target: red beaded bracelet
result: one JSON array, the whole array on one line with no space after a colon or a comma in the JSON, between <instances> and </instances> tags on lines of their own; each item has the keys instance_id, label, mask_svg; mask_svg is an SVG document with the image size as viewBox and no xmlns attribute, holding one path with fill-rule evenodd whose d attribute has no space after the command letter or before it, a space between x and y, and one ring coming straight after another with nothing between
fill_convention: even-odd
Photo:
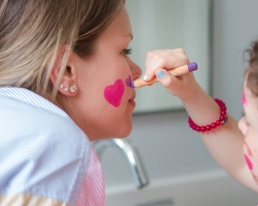
<instances>
[{"instance_id":1,"label":"red beaded bracelet","mask_svg":"<svg viewBox=\"0 0 258 206\"><path fill-rule=\"evenodd\" d=\"M188 119L189 126L194 130L198 132L204 132L209 131L216 128L217 127L222 125L226 123L227 121L227 114L226 109L227 109L225 104L222 100L216 99L214 99L216 103L220 106L220 116L218 120L208 125L204 126L200 126L196 125L190 117Z\"/></svg>"}]
</instances>

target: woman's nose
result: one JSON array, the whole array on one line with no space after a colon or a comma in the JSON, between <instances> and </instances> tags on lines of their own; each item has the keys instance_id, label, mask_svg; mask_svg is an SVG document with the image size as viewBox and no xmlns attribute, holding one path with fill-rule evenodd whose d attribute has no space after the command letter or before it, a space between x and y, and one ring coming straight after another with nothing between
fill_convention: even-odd
<instances>
[{"instance_id":1,"label":"woman's nose","mask_svg":"<svg viewBox=\"0 0 258 206\"><path fill-rule=\"evenodd\" d=\"M130 68L132 72L132 76L133 80L137 79L138 78L142 75L142 71L140 67L134 62L130 59L129 62Z\"/></svg>"}]
</instances>

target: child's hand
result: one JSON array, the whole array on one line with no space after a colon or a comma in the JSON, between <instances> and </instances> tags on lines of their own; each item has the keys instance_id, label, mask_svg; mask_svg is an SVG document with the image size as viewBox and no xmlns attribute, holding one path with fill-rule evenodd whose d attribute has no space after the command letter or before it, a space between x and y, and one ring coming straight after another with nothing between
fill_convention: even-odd
<instances>
[{"instance_id":1,"label":"child's hand","mask_svg":"<svg viewBox=\"0 0 258 206\"><path fill-rule=\"evenodd\" d=\"M151 79L156 75L158 79L167 89L171 94L177 96L182 99L190 97L189 95L193 94L194 85L198 85L194 78L192 72L175 77L173 76L167 71L180 66L189 64L189 60L185 53L183 49L175 49L173 50L158 50L152 51L147 53L146 57L145 66L145 74L143 78L147 81Z\"/></svg>"}]
</instances>

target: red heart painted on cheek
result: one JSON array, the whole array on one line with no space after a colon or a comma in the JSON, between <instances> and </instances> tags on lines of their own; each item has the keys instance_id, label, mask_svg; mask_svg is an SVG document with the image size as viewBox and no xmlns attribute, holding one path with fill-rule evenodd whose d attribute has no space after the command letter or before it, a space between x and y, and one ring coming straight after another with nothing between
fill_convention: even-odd
<instances>
[{"instance_id":1,"label":"red heart painted on cheek","mask_svg":"<svg viewBox=\"0 0 258 206\"><path fill-rule=\"evenodd\" d=\"M107 86L104 91L104 96L107 101L112 105L116 107L118 107L120 104L122 97L123 96L125 87L123 81L121 79L117 79L113 85L111 85Z\"/></svg>"}]
</instances>

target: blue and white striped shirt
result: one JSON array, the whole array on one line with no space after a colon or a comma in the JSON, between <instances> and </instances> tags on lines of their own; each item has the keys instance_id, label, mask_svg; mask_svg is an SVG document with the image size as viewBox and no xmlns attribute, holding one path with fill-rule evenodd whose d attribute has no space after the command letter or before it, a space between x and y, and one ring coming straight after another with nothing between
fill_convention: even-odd
<instances>
[{"instance_id":1,"label":"blue and white striped shirt","mask_svg":"<svg viewBox=\"0 0 258 206\"><path fill-rule=\"evenodd\" d=\"M85 176L90 158L91 150L91 144L86 136L67 114L51 102L29 90L21 88L0 88L0 196L3 199L10 194L25 194L34 195L54 200L70 205L74 205L77 197L80 192L82 183Z\"/></svg>"}]
</instances>

